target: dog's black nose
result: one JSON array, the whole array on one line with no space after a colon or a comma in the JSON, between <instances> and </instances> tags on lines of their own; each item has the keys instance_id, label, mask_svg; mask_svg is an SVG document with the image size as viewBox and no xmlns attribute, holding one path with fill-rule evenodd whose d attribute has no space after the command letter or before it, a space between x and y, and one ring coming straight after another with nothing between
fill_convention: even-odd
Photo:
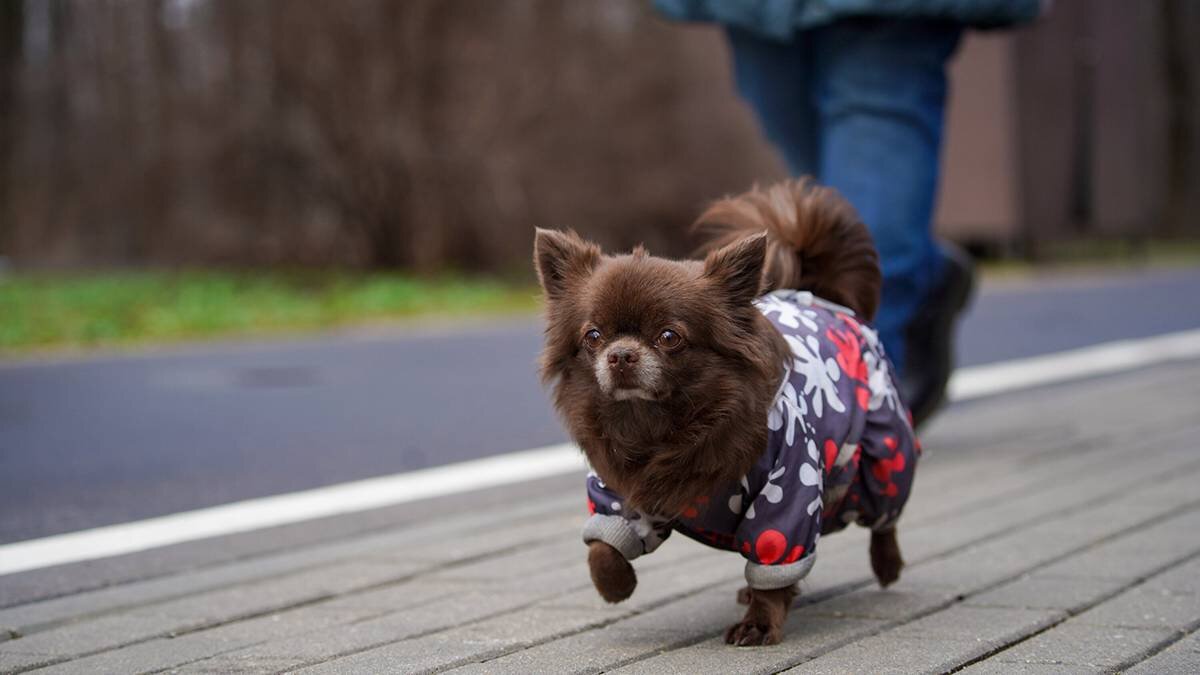
<instances>
[{"instance_id":1,"label":"dog's black nose","mask_svg":"<svg viewBox=\"0 0 1200 675\"><path fill-rule=\"evenodd\" d=\"M613 368L622 369L637 362L639 357L635 350L622 348L615 348L609 352L607 358L609 365Z\"/></svg>"}]
</instances>

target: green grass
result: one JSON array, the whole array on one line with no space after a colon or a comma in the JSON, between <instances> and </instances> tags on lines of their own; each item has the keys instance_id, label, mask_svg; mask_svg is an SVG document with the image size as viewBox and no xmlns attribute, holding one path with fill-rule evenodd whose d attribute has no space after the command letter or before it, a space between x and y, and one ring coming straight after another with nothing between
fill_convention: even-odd
<instances>
[{"instance_id":1,"label":"green grass","mask_svg":"<svg viewBox=\"0 0 1200 675\"><path fill-rule=\"evenodd\" d=\"M421 317L454 317L509 314L537 309L539 292L534 286L459 277L419 278L391 273L361 274L318 272L228 272L222 271L144 272L140 271L69 275L15 274L0 277L0 352L157 343L236 335L292 332Z\"/></svg>"}]
</instances>

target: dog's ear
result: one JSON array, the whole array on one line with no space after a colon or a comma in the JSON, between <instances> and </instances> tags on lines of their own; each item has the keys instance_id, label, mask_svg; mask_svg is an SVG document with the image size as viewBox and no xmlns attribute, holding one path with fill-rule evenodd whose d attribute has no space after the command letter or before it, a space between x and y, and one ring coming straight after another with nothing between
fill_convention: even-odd
<instances>
[{"instance_id":1,"label":"dog's ear","mask_svg":"<svg viewBox=\"0 0 1200 675\"><path fill-rule=\"evenodd\" d=\"M594 269L600 257L599 247L582 239L576 233L536 228L534 249L534 261L540 282L548 298L553 299L561 296L573 280L585 277Z\"/></svg>"},{"instance_id":2,"label":"dog's ear","mask_svg":"<svg viewBox=\"0 0 1200 675\"><path fill-rule=\"evenodd\" d=\"M763 232L740 239L708 254L705 261L704 274L723 290L734 304L747 304L759 295L761 288L767 241L767 234Z\"/></svg>"}]
</instances>

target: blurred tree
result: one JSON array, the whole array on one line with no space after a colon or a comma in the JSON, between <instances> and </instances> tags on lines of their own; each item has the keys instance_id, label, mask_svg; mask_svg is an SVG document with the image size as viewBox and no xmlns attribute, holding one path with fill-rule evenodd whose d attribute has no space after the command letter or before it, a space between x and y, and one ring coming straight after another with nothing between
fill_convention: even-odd
<instances>
[{"instance_id":1,"label":"blurred tree","mask_svg":"<svg viewBox=\"0 0 1200 675\"><path fill-rule=\"evenodd\" d=\"M17 80L19 73L20 52L23 46L24 6L21 1L0 2L0 205L5 203L10 180L9 173L13 164L11 156L13 143L17 131L16 106ZM4 240L6 232L11 228L9 210L0 207L0 241Z\"/></svg>"},{"instance_id":2,"label":"blurred tree","mask_svg":"<svg viewBox=\"0 0 1200 675\"><path fill-rule=\"evenodd\" d=\"M1163 0L1161 5L1162 63L1167 94L1167 124L1166 211L1163 226L1168 233L1179 234L1184 231L1189 218L1195 218L1190 202L1200 169L1200 155L1196 125L1199 112L1194 88L1200 83L1196 57L1198 48L1194 39L1188 39L1200 25L1200 10L1192 3L1186 3L1179 0Z\"/></svg>"},{"instance_id":3,"label":"blurred tree","mask_svg":"<svg viewBox=\"0 0 1200 675\"><path fill-rule=\"evenodd\" d=\"M573 227L617 249L644 242L657 254L689 254L687 225L706 200L782 175L782 168L732 89L726 45L714 29L667 24L653 16L643 0L495 2L491 0L260 0L0 0L0 254L28 266L223 264L331 265L508 271L527 268L533 226ZM1173 139L1192 137L1196 47L1182 38L1200 15L1190 4L1166 1L1163 20L1182 13L1176 32L1166 34L1163 71L1178 85L1168 126ZM1196 210L1196 151L1172 160L1171 185L1189 199L1180 222ZM1063 42L1053 30L1025 44L1026 76L1034 80ZM1026 133L1032 169L1059 170L1045 159L1047 139ZM1069 216L1055 204L1036 210L1038 233ZM1127 4L1109 2L1109 24L1121 27ZM1067 19L1092 6L1063 0L1058 15ZM1048 77L1037 91L1069 92L1062 82ZM1050 193L1046 176L1037 174L1030 194ZM1045 132L1054 139L1070 132L1054 127Z\"/></svg>"},{"instance_id":4,"label":"blurred tree","mask_svg":"<svg viewBox=\"0 0 1200 675\"><path fill-rule=\"evenodd\" d=\"M348 0L341 3L195 0L32 0L6 3L5 26L34 26L30 59L5 62L9 82L6 161L11 230L0 235L0 249L29 264L261 263L481 269L525 268L533 225L574 226L618 247L644 240L664 253L686 253L685 226L703 201L779 171L730 89L719 36L659 23L640 2L573 3L557 0L499 3L476 0Z\"/></svg>"}]
</instances>

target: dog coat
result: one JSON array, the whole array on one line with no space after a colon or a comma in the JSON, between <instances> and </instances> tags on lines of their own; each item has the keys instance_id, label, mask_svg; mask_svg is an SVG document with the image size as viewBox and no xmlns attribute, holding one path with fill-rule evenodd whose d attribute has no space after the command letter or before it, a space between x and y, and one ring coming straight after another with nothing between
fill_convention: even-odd
<instances>
[{"instance_id":1,"label":"dog coat","mask_svg":"<svg viewBox=\"0 0 1200 675\"><path fill-rule=\"evenodd\" d=\"M779 290L760 297L754 303L787 340L791 353L785 364L785 373L766 420L769 431L768 447L753 468L737 482L700 497L674 517L644 513L626 506L623 499L592 472L587 477L588 507L592 514L583 529L583 541L602 540L631 560L656 549L674 529L707 545L740 552L746 559L745 575L750 588L769 589L787 587L805 577L814 563L819 536L836 531L853 522L881 532L893 527L908 496L920 448L876 330L858 321L852 310L820 299L805 291Z\"/></svg>"}]
</instances>

